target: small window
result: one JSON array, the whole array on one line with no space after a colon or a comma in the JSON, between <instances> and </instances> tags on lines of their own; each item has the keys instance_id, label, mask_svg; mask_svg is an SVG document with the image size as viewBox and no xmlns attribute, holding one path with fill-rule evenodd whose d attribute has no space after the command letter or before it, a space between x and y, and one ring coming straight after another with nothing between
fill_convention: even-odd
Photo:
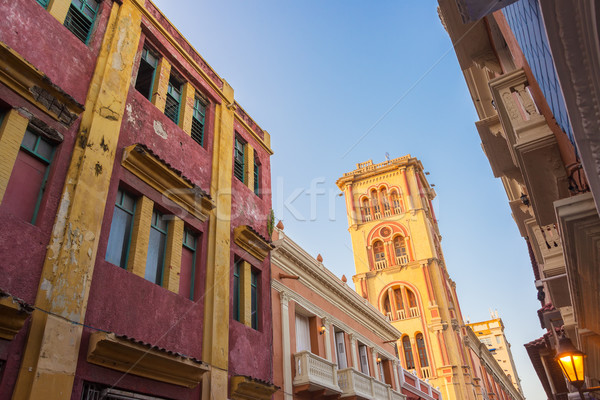
<instances>
[{"instance_id":1,"label":"small window","mask_svg":"<svg viewBox=\"0 0 600 400\"><path fill-rule=\"evenodd\" d=\"M236 136L235 140L234 151L234 176L242 182L245 183L244 177L245 173L245 161L244 157L245 149L245 143L241 139Z\"/></svg>"},{"instance_id":2,"label":"small window","mask_svg":"<svg viewBox=\"0 0 600 400\"><path fill-rule=\"evenodd\" d=\"M192 139L196 141L201 146L203 146L204 133L206 106L199 98L195 98L194 103L193 116L192 120L191 135Z\"/></svg>"},{"instance_id":3,"label":"small window","mask_svg":"<svg viewBox=\"0 0 600 400\"><path fill-rule=\"evenodd\" d=\"M145 278L146 279L159 285L162 285L163 271L167 238L167 221L157 210L153 211L150 233L149 243L146 261Z\"/></svg>"},{"instance_id":4,"label":"small window","mask_svg":"<svg viewBox=\"0 0 600 400\"><path fill-rule=\"evenodd\" d=\"M179 115L181 99L181 93L183 84L172 72L169 79L164 114L176 124L178 124L179 120Z\"/></svg>"},{"instance_id":5,"label":"small window","mask_svg":"<svg viewBox=\"0 0 600 400\"><path fill-rule=\"evenodd\" d=\"M416 298L414 294L411 290L407 289L406 291L408 299L409 307L414 308L412 307L417 307L417 305Z\"/></svg>"},{"instance_id":6,"label":"small window","mask_svg":"<svg viewBox=\"0 0 600 400\"><path fill-rule=\"evenodd\" d=\"M259 160L258 160L256 152L255 151L254 158L254 193L258 196L260 196L260 168L261 166Z\"/></svg>"},{"instance_id":7,"label":"small window","mask_svg":"<svg viewBox=\"0 0 600 400\"><path fill-rule=\"evenodd\" d=\"M73 0L69 8L64 24L74 35L84 43L87 45L94 22L100 4L95 0Z\"/></svg>"},{"instance_id":8,"label":"small window","mask_svg":"<svg viewBox=\"0 0 600 400\"><path fill-rule=\"evenodd\" d=\"M256 330L258 329L258 272L252 270L251 275L251 327Z\"/></svg>"},{"instance_id":9,"label":"small window","mask_svg":"<svg viewBox=\"0 0 600 400\"><path fill-rule=\"evenodd\" d=\"M134 198L119 188L117 195L111 225L108 244L105 259L111 263L125 269L127 266L127 262L135 209L135 202Z\"/></svg>"},{"instance_id":10,"label":"small window","mask_svg":"<svg viewBox=\"0 0 600 400\"><path fill-rule=\"evenodd\" d=\"M241 260L237 260L234 266L233 283L233 305L232 309L233 319L239 322L240 320L240 265L242 262Z\"/></svg>"},{"instance_id":11,"label":"small window","mask_svg":"<svg viewBox=\"0 0 600 400\"><path fill-rule=\"evenodd\" d=\"M158 56L145 45L142 52L138 73L136 80L135 88L150 101L152 98L153 88L158 61Z\"/></svg>"},{"instance_id":12,"label":"small window","mask_svg":"<svg viewBox=\"0 0 600 400\"><path fill-rule=\"evenodd\" d=\"M16 215L30 223L35 224L45 189L55 148L54 144L48 141L31 126L25 132L5 193L2 204Z\"/></svg>"},{"instance_id":13,"label":"small window","mask_svg":"<svg viewBox=\"0 0 600 400\"><path fill-rule=\"evenodd\" d=\"M412 347L410 342L410 338L407 336L402 337L402 342L405 360L407 370L415 369L415 365L412 352Z\"/></svg>"},{"instance_id":14,"label":"small window","mask_svg":"<svg viewBox=\"0 0 600 400\"><path fill-rule=\"evenodd\" d=\"M45 9L47 9L48 3L49 5L49 0L37 0L38 4L39 4Z\"/></svg>"},{"instance_id":15,"label":"small window","mask_svg":"<svg viewBox=\"0 0 600 400\"><path fill-rule=\"evenodd\" d=\"M188 296L190 300L195 301L197 288L195 287L196 281L196 271L198 236L186 227L184 230L182 245L182 256L180 276L180 283L179 292L181 295Z\"/></svg>"}]
</instances>

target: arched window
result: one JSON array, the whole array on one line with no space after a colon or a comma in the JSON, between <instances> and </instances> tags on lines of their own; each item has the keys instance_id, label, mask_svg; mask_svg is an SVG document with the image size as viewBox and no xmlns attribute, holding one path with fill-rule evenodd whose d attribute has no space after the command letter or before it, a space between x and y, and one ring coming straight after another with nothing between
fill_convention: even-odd
<instances>
[{"instance_id":1,"label":"arched window","mask_svg":"<svg viewBox=\"0 0 600 400\"><path fill-rule=\"evenodd\" d=\"M395 319L402 320L406 319L406 312L405 312L401 289L402 288L398 287L394 289L394 296L396 304L396 314Z\"/></svg>"},{"instance_id":2,"label":"arched window","mask_svg":"<svg viewBox=\"0 0 600 400\"><path fill-rule=\"evenodd\" d=\"M384 210L384 216L390 216L391 214L388 196L387 190L385 187L381 189L380 194Z\"/></svg>"},{"instance_id":3,"label":"arched window","mask_svg":"<svg viewBox=\"0 0 600 400\"><path fill-rule=\"evenodd\" d=\"M377 219L381 217L379 203L378 204L377 192L374 190L372 190L371 193L371 205L373 209L376 220Z\"/></svg>"},{"instance_id":4,"label":"arched window","mask_svg":"<svg viewBox=\"0 0 600 400\"><path fill-rule=\"evenodd\" d=\"M400 214L402 211L400 200L398 193L395 190L391 192L391 200L393 209L395 214Z\"/></svg>"},{"instance_id":5,"label":"arched window","mask_svg":"<svg viewBox=\"0 0 600 400\"><path fill-rule=\"evenodd\" d=\"M395 250L396 264L399 265L406 265L409 261L408 259L405 242L404 238L400 236L396 236L393 240L394 252Z\"/></svg>"},{"instance_id":6,"label":"arched window","mask_svg":"<svg viewBox=\"0 0 600 400\"><path fill-rule=\"evenodd\" d=\"M414 369L415 365L413 356L412 351L412 347L410 342L410 338L407 336L402 337L402 342L404 354L406 369L409 370Z\"/></svg>"},{"instance_id":7,"label":"arched window","mask_svg":"<svg viewBox=\"0 0 600 400\"><path fill-rule=\"evenodd\" d=\"M409 317L418 317L419 315L419 310L417 305L416 298L414 294L411 290L407 289L406 288L407 300L408 298L409 312Z\"/></svg>"},{"instance_id":8,"label":"arched window","mask_svg":"<svg viewBox=\"0 0 600 400\"><path fill-rule=\"evenodd\" d=\"M423 335L420 333L415 337L421 368L424 368L429 366Z\"/></svg>"},{"instance_id":9,"label":"arched window","mask_svg":"<svg viewBox=\"0 0 600 400\"><path fill-rule=\"evenodd\" d=\"M384 243L379 240L378 240L373 243L373 250L375 262L375 268L378 269L382 269L387 267L387 261L386 263L384 248L383 244Z\"/></svg>"},{"instance_id":10,"label":"arched window","mask_svg":"<svg viewBox=\"0 0 600 400\"><path fill-rule=\"evenodd\" d=\"M391 301L387 293L384 298L384 311L385 315L391 315Z\"/></svg>"},{"instance_id":11,"label":"arched window","mask_svg":"<svg viewBox=\"0 0 600 400\"><path fill-rule=\"evenodd\" d=\"M363 221L371 221L372 219L371 213L371 209L368 198L364 197L362 201L362 209Z\"/></svg>"}]
</instances>

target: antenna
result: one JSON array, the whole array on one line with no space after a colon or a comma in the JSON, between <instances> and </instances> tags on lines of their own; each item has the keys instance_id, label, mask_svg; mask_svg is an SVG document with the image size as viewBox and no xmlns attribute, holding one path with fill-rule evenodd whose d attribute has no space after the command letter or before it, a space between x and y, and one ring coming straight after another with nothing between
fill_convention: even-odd
<instances>
[{"instance_id":1,"label":"antenna","mask_svg":"<svg viewBox=\"0 0 600 400\"><path fill-rule=\"evenodd\" d=\"M389 161L390 156L388 151L387 153L386 151L385 155L386 161Z\"/></svg>"}]
</instances>

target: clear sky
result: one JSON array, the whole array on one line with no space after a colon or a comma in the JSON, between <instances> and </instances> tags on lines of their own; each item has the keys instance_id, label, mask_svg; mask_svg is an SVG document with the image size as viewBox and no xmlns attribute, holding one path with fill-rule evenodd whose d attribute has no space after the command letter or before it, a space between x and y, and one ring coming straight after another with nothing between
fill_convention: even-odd
<instances>
[{"instance_id":1,"label":"clear sky","mask_svg":"<svg viewBox=\"0 0 600 400\"><path fill-rule=\"evenodd\" d=\"M271 160L275 214L284 221L286 233L313 255L322 254L326 266L339 276L345 274L351 282L354 266L343 197L339 197L335 182L343 173L354 169L356 163L371 159L376 163L384 161L386 152L393 158L409 154L421 160L437 193L434 203L443 238L442 244L449 272L455 281L464 316L473 322L489 319L489 309L497 309L504 322L526 397L530 400L546 400L545 394L522 345L543 335L536 312L539 307L526 245L511 217L507 199L500 181L493 176L474 125L477 117L449 39L439 20L436 0L400 0L361 1L351 0L222 0L218 1L156 0L157 5L217 72L234 87L236 99L261 127L271 134L274 155Z\"/></svg>"}]
</instances>

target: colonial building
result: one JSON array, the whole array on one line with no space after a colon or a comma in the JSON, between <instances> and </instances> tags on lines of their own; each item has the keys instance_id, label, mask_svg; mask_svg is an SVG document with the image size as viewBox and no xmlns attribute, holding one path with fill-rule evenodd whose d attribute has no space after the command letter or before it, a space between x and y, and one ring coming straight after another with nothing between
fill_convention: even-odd
<instances>
[{"instance_id":1,"label":"colonial building","mask_svg":"<svg viewBox=\"0 0 600 400\"><path fill-rule=\"evenodd\" d=\"M600 109L598 63L600 56L597 15L600 5L596 2L584 1L572 2L527 0L499 2L494 1L440 0L440 17L451 39L479 118L475 124L494 175L502 180L514 219L530 253L537 297L541 305L538 315L541 326L548 331L542 338L533 340L525 346L549 399L566 399L569 392L598 386L600 377L600 284L598 242L600 235L600 218L598 214L600 191L598 117ZM568 341L586 355L584 375L572 380L574 386L568 386L556 360Z\"/></svg>"},{"instance_id":2,"label":"colonial building","mask_svg":"<svg viewBox=\"0 0 600 400\"><path fill-rule=\"evenodd\" d=\"M456 292L456 287L448 272L440 245L441 237L431 201L436 195L428 183L420 161L408 155L376 164L371 161L357 164L356 170L344 174L336 183L344 193L355 260L356 274L353 278L357 292L383 313L403 335L398 342L403 368L413 371L422 379L429 379L434 386L439 386L444 398L455 400L476 399L493 394L500 399L519 399L523 398L504 374L490 374L494 384L484 386L476 377L464 340L467 334ZM497 363L494 359L481 358L481 364L485 369L496 368L486 365Z\"/></svg>"},{"instance_id":3,"label":"colonial building","mask_svg":"<svg viewBox=\"0 0 600 400\"><path fill-rule=\"evenodd\" d=\"M233 89L215 72L150 1L18 0L0 3L0 71L0 238L0 365L1 369L0 397L17 399L116 398L223 399L270 398L275 388L271 371L272 324L270 304L270 178L270 138L236 102Z\"/></svg>"},{"instance_id":4,"label":"colonial building","mask_svg":"<svg viewBox=\"0 0 600 400\"><path fill-rule=\"evenodd\" d=\"M274 396L275 400L307 399L336 399L340 398L374 400L439 400L443 398L440 391L401 367L394 344L402 335L382 314L347 285L345 276L341 280L326 269L320 256L316 259L311 256L283 232L283 224L279 223L273 235L272 276L271 281L274 337L273 356L274 383L281 388Z\"/></svg>"},{"instance_id":5,"label":"colonial building","mask_svg":"<svg viewBox=\"0 0 600 400\"><path fill-rule=\"evenodd\" d=\"M481 343L485 345L494 358L498 363L504 373L511 381L517 390L522 393L521 385L512 355L510 342L509 344L504 333L504 325L501 318L499 318L497 312L491 315L492 319L484 321L467 324L473 331Z\"/></svg>"}]
</instances>

